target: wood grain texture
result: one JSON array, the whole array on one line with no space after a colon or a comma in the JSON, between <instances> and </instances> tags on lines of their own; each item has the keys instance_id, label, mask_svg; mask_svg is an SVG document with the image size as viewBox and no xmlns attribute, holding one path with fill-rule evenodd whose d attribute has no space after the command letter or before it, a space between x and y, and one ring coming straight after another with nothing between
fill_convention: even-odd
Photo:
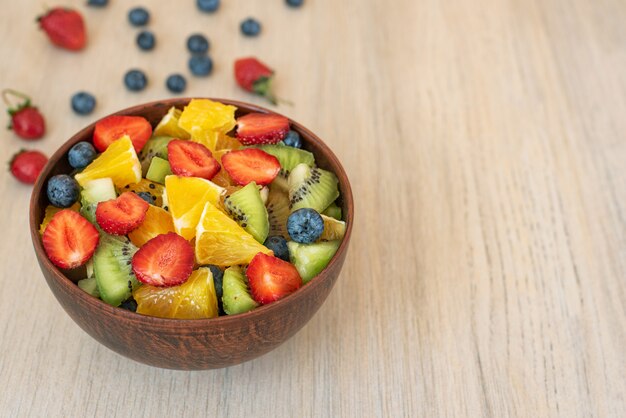
<instances>
[{"instance_id":1,"label":"wood grain texture","mask_svg":"<svg viewBox=\"0 0 626 418\"><path fill-rule=\"evenodd\" d=\"M141 53L134 45L135 30L126 23L127 2L113 1L107 10L86 9L79 0L65 2L85 11L91 42L85 53L71 54L51 48L30 22L41 9L40 1L26 0L4 3L0 19L0 78L5 85L32 93L49 120L49 135L38 146L49 152L95 118L131 105L168 96L163 81L169 72L185 71L185 37L198 30L210 36L216 72L209 79L189 79L188 95L223 97L253 101L233 84L230 65L235 57L256 54L277 68L277 92L296 104L277 109L315 131L337 153L352 181L357 216L343 273L326 303L304 329L272 353L240 366L208 372L179 372L150 368L120 357L84 334L59 307L39 272L29 240L27 222L29 188L18 184L6 173L0 176L1 213L0 270L0 416L251 416L261 411L280 416L356 416L617 417L626 415L626 169L626 5L621 0L396 0L308 0L302 10L289 10L278 1L231 0L214 16L197 14L191 1L143 1L152 11L158 46L154 53ZM69 95L80 89L92 90L100 101L92 117L78 117L69 112ZM140 94L127 93L120 82L127 67L147 68L152 87ZM246 40L238 34L238 22L250 14L264 22L263 36ZM0 143L5 158L25 144L5 132Z\"/></svg>"}]
</instances>

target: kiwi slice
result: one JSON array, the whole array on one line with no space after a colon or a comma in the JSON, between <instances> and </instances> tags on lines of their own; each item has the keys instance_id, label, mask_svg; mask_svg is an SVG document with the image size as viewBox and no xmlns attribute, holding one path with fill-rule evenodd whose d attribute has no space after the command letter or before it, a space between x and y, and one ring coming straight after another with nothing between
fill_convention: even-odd
<instances>
[{"instance_id":1,"label":"kiwi slice","mask_svg":"<svg viewBox=\"0 0 626 418\"><path fill-rule=\"evenodd\" d=\"M301 208L311 208L321 213L339 196L337 177L333 173L316 167L312 168L305 164L299 164L291 172L288 180L289 190L290 208L292 212Z\"/></svg>"},{"instance_id":2,"label":"kiwi slice","mask_svg":"<svg viewBox=\"0 0 626 418\"><path fill-rule=\"evenodd\" d=\"M314 156L311 152L304 150L283 145L259 145L258 148L274 156L278 159L282 169L289 172L299 164L304 163L311 167L315 166L315 160Z\"/></svg>"},{"instance_id":3,"label":"kiwi slice","mask_svg":"<svg viewBox=\"0 0 626 418\"><path fill-rule=\"evenodd\" d=\"M78 287L86 292L92 296L98 298L99 294L95 277L88 277L90 278L83 279L78 281L77 283Z\"/></svg>"},{"instance_id":4,"label":"kiwi slice","mask_svg":"<svg viewBox=\"0 0 626 418\"><path fill-rule=\"evenodd\" d=\"M334 202L327 208L322 213L322 214L333 218L337 220L342 220L342 209L338 206L336 202Z\"/></svg>"},{"instance_id":5,"label":"kiwi slice","mask_svg":"<svg viewBox=\"0 0 626 418\"><path fill-rule=\"evenodd\" d=\"M255 308L260 305L252 298L250 293L246 278L241 269L237 266L232 266L225 270L223 278L223 292L222 301L225 314L232 315L247 312Z\"/></svg>"},{"instance_id":6,"label":"kiwi slice","mask_svg":"<svg viewBox=\"0 0 626 418\"><path fill-rule=\"evenodd\" d=\"M273 183L269 187L269 192L266 204L269 222L269 235L273 236L277 235L289 240L290 238L286 229L287 220L290 214L288 192Z\"/></svg>"},{"instance_id":7,"label":"kiwi slice","mask_svg":"<svg viewBox=\"0 0 626 418\"><path fill-rule=\"evenodd\" d=\"M96 221L95 211L99 202L115 199L117 195L115 189L113 182L111 178L102 178L90 181L85 184L81 192L81 206L80 213L83 216L98 228Z\"/></svg>"},{"instance_id":8,"label":"kiwi slice","mask_svg":"<svg viewBox=\"0 0 626 418\"><path fill-rule=\"evenodd\" d=\"M138 156L141 163L143 176L145 177L152 161L153 157L158 157L167 160L167 146L170 141L174 139L174 138L167 136L152 136L146 143L140 152Z\"/></svg>"},{"instance_id":9,"label":"kiwi slice","mask_svg":"<svg viewBox=\"0 0 626 418\"><path fill-rule=\"evenodd\" d=\"M168 161L160 157L153 157L151 161L150 165L147 171L146 177L147 179L156 183L164 184L165 177L172 174L170 165Z\"/></svg>"},{"instance_id":10,"label":"kiwi slice","mask_svg":"<svg viewBox=\"0 0 626 418\"><path fill-rule=\"evenodd\" d=\"M334 240L332 241L326 241L309 244L302 244L292 241L287 243L290 255L290 262L294 264L305 284L321 272L328 264L336 252L342 240Z\"/></svg>"},{"instance_id":11,"label":"kiwi slice","mask_svg":"<svg viewBox=\"0 0 626 418\"><path fill-rule=\"evenodd\" d=\"M289 187L288 182L289 172L285 171L286 170L281 169L278 174L272 182L271 185L287 193L289 192Z\"/></svg>"},{"instance_id":12,"label":"kiwi slice","mask_svg":"<svg viewBox=\"0 0 626 418\"><path fill-rule=\"evenodd\" d=\"M132 290L140 285L132 271L131 262L133 256L137 249L126 237L115 237L105 234L101 234L99 245L93 257L95 278L100 296L103 301L113 306L118 306L131 296Z\"/></svg>"},{"instance_id":13,"label":"kiwi slice","mask_svg":"<svg viewBox=\"0 0 626 418\"><path fill-rule=\"evenodd\" d=\"M255 238L258 242L263 243L267 237L269 232L269 226L268 213L264 204L258 187L254 181L239 190L224 198L224 206L228 214L243 228Z\"/></svg>"}]
</instances>

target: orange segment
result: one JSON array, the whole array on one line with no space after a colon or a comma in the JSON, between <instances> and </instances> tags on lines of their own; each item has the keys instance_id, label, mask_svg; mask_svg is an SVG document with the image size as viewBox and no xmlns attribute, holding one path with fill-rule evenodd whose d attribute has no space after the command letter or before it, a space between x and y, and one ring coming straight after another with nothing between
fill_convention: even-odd
<instances>
[{"instance_id":1,"label":"orange segment","mask_svg":"<svg viewBox=\"0 0 626 418\"><path fill-rule=\"evenodd\" d=\"M39 229L40 234L44 233L45 229L51 220L54 215L65 208L59 208L52 205L48 205L45 210L45 214ZM78 212L80 208L80 203L76 202L68 209Z\"/></svg>"},{"instance_id":2,"label":"orange segment","mask_svg":"<svg viewBox=\"0 0 626 418\"><path fill-rule=\"evenodd\" d=\"M144 192L148 193L152 196L152 200L151 204L157 206L161 207L163 204L163 197L164 186L146 179L142 179L139 183L129 185L123 188L120 192L128 191L132 191L136 193Z\"/></svg>"},{"instance_id":3,"label":"orange segment","mask_svg":"<svg viewBox=\"0 0 626 418\"><path fill-rule=\"evenodd\" d=\"M191 140L201 143L206 146L212 151L218 150L217 146L221 136L232 130L236 126L235 113L236 107L205 99L192 99L184 109L181 114L178 122L178 126L190 134Z\"/></svg>"},{"instance_id":4,"label":"orange segment","mask_svg":"<svg viewBox=\"0 0 626 418\"><path fill-rule=\"evenodd\" d=\"M76 181L82 186L86 183L91 180L108 177L111 177L116 187L122 188L129 184L138 183L142 177L141 165L129 136L126 135L121 138L111 143L107 149L81 172L75 175Z\"/></svg>"},{"instance_id":5,"label":"orange segment","mask_svg":"<svg viewBox=\"0 0 626 418\"><path fill-rule=\"evenodd\" d=\"M133 244L137 247L143 246L146 242L160 234L166 234L170 232L175 232L173 221L170 213L159 207L150 205L147 212L144 220L138 228L130 232L128 236Z\"/></svg>"},{"instance_id":6,"label":"orange segment","mask_svg":"<svg viewBox=\"0 0 626 418\"><path fill-rule=\"evenodd\" d=\"M199 268L193 272L187 281L180 285L166 288L143 285L133 291L133 296L137 303L137 313L164 318L191 319L213 318L218 316L218 307L212 272L207 268Z\"/></svg>"},{"instance_id":7,"label":"orange segment","mask_svg":"<svg viewBox=\"0 0 626 418\"><path fill-rule=\"evenodd\" d=\"M196 260L199 264L214 264L220 266L230 266L238 264L248 264L257 253L273 254L273 252L255 240L253 236L248 233L233 220L210 203L206 203L197 227L195 248Z\"/></svg>"},{"instance_id":8,"label":"orange segment","mask_svg":"<svg viewBox=\"0 0 626 418\"><path fill-rule=\"evenodd\" d=\"M175 231L189 241L195 236L197 225L205 205L208 201L217 206L221 199L221 195L225 193L225 189L208 180L194 177L183 177L171 175L165 178L165 187L167 199L167 204L173 220Z\"/></svg>"},{"instance_id":9,"label":"orange segment","mask_svg":"<svg viewBox=\"0 0 626 418\"><path fill-rule=\"evenodd\" d=\"M171 107L168 112L161 120L154 130L153 136L167 136L175 138L184 139L190 139L189 133L180 127L179 126L179 119L182 113L182 111L174 107Z\"/></svg>"}]
</instances>

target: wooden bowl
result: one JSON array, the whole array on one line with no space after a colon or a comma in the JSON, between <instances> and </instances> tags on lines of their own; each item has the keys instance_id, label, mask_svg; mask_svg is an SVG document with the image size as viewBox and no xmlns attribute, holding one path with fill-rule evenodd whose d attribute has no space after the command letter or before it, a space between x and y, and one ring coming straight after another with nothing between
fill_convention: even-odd
<instances>
[{"instance_id":1,"label":"wooden bowl","mask_svg":"<svg viewBox=\"0 0 626 418\"><path fill-rule=\"evenodd\" d=\"M304 148L314 153L318 165L335 173L339 180L342 208L347 227L345 236L335 256L321 273L296 292L281 300L242 314L211 319L184 320L159 318L141 315L124 309L111 306L81 290L70 277L53 265L46 256L38 230L48 203L44 187L51 176L72 171L66 157L70 148L79 141L91 141L95 124L90 125L73 136L55 152L41 174L33 189L30 206L30 232L38 262L50 289L65 310L80 327L98 341L119 354L146 364L163 368L193 370L220 368L235 365L258 357L274 349L293 335L305 325L325 301L339 275L348 249L353 221L353 199L347 175L336 156L316 135L296 122L291 121L291 127L302 136ZM144 104L119 111L117 115L138 115L146 117L154 127L172 106L182 109L190 99L178 98ZM254 105L229 100L213 99L237 107L237 116L252 112L272 113L268 110Z\"/></svg>"}]
</instances>

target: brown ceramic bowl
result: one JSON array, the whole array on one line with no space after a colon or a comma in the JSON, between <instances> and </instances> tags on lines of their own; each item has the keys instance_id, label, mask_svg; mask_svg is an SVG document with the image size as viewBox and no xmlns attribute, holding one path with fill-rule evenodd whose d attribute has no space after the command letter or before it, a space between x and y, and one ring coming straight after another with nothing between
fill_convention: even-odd
<instances>
[{"instance_id":1,"label":"brown ceramic bowl","mask_svg":"<svg viewBox=\"0 0 626 418\"><path fill-rule=\"evenodd\" d=\"M304 148L314 153L318 165L335 173L339 180L343 214L347 224L346 234L335 256L321 273L296 292L281 300L258 308L248 313L211 319L185 320L167 319L145 316L120 308L112 307L80 290L73 280L78 279L54 266L46 256L38 230L48 203L44 188L51 175L71 172L66 156L70 148L79 141L91 141L94 123L76 134L60 147L47 164L34 187L30 205L30 232L37 258L48 285L59 302L72 319L91 336L115 352L137 361L157 367L189 370L227 367L253 359L274 349L293 335L307 323L324 302L336 281L343 265L350 240L353 218L353 201L350 184L344 170L336 156L317 136L296 122L291 121L292 128L301 134ZM120 115L139 115L145 117L155 126L172 105L182 109L190 100L181 98L149 103L129 108L116 113ZM227 100L214 99L238 107L237 116L252 112L272 113L268 110L249 104Z\"/></svg>"}]
</instances>

